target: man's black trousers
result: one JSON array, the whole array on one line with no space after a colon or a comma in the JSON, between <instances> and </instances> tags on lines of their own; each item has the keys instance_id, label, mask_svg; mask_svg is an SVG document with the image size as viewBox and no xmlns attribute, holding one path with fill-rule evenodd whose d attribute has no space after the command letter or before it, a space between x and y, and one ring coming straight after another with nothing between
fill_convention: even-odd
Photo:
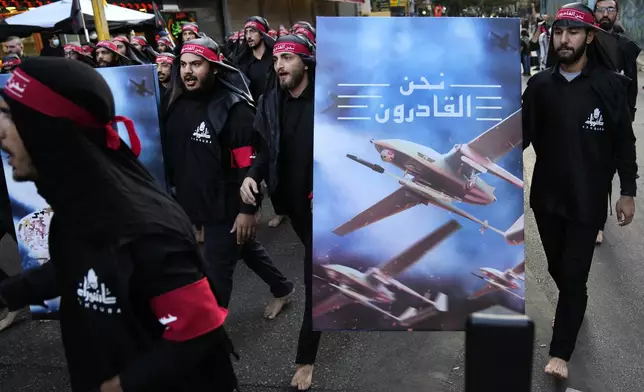
<instances>
[{"instance_id":1,"label":"man's black trousers","mask_svg":"<svg viewBox=\"0 0 644 392\"><path fill-rule=\"evenodd\" d=\"M548 263L548 270L559 290L559 297L556 310L554 330L549 352L550 356L569 361L575 347L578 333L583 321L587 304L587 282L594 252L596 238L599 230L597 227L581 224L556 215L535 211L536 221Z\"/></svg>"},{"instance_id":2,"label":"man's black trousers","mask_svg":"<svg viewBox=\"0 0 644 392\"><path fill-rule=\"evenodd\" d=\"M273 264L271 259L267 252L260 243L253 239L240 246L236 241L236 233L230 233L234 222L225 222L204 224L204 258L211 271L215 286L214 288L219 305L225 308L229 307L232 292L234 271L238 260L243 259L247 266L269 286L272 294L276 297L282 297L287 295L293 290L294 286Z\"/></svg>"},{"instance_id":3,"label":"man's black trousers","mask_svg":"<svg viewBox=\"0 0 644 392\"><path fill-rule=\"evenodd\" d=\"M304 317L300 331L297 351L296 364L303 365L311 365L315 363L321 337L321 332L312 331L312 230L312 214L309 209L308 212L289 214L292 226L305 248L304 271L305 293L305 308Z\"/></svg>"}]
</instances>

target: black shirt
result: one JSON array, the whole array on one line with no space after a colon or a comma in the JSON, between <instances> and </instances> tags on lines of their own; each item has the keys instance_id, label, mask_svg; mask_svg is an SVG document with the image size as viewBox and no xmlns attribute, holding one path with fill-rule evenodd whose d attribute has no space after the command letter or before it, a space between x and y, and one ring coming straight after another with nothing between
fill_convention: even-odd
<instances>
[{"instance_id":1,"label":"black shirt","mask_svg":"<svg viewBox=\"0 0 644 392\"><path fill-rule=\"evenodd\" d=\"M258 59L253 55L251 55L252 59L248 67L248 71L246 76L250 79L250 88L251 94L255 102L257 102L260 95L264 92L267 75L272 65L272 54L267 47L262 58Z\"/></svg>"},{"instance_id":2,"label":"black shirt","mask_svg":"<svg viewBox=\"0 0 644 392\"><path fill-rule=\"evenodd\" d=\"M208 111L211 93L200 93L186 93L175 102L165 123L164 138L164 158L170 186L175 188L176 198L194 224L199 225L217 221L233 219L242 209L244 213L252 213L254 207L243 204L239 195L239 189L243 176L233 164L232 150L251 144L250 139L256 133L253 128L254 112L253 108L245 102L236 103L228 110L226 122L220 131L214 130ZM214 88L224 88L218 85Z\"/></svg>"},{"instance_id":3,"label":"black shirt","mask_svg":"<svg viewBox=\"0 0 644 392\"><path fill-rule=\"evenodd\" d=\"M615 73L607 69L589 64L576 78L569 82L559 71L558 65L531 78L523 95L523 118L524 148L532 143L537 156L533 175L530 204L534 210L560 215L577 222L601 227L606 220L608 196L614 171L618 170L623 195L635 196L637 169L635 151L635 140L623 86Z\"/></svg>"},{"instance_id":4,"label":"black shirt","mask_svg":"<svg viewBox=\"0 0 644 392\"><path fill-rule=\"evenodd\" d=\"M312 191L313 153L314 97L314 89L311 82L297 99L287 92L283 92L280 108L280 121L281 127L278 184L274 197L281 198L292 212L301 212L310 211L310 205L309 196Z\"/></svg>"}]
</instances>

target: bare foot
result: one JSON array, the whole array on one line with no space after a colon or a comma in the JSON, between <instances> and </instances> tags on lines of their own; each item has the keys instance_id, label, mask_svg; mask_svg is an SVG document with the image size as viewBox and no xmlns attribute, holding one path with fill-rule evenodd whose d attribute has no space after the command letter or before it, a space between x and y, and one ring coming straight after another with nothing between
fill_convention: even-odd
<instances>
[{"instance_id":1,"label":"bare foot","mask_svg":"<svg viewBox=\"0 0 644 392\"><path fill-rule=\"evenodd\" d=\"M290 293L285 296L277 298L271 298L268 303L265 309L264 317L268 319L274 319L281 311L285 306L291 302L295 289L293 289Z\"/></svg>"},{"instance_id":2,"label":"bare foot","mask_svg":"<svg viewBox=\"0 0 644 392\"><path fill-rule=\"evenodd\" d=\"M596 242L597 245L602 244L603 240L603 231L600 230L597 235Z\"/></svg>"},{"instance_id":3,"label":"bare foot","mask_svg":"<svg viewBox=\"0 0 644 392\"><path fill-rule=\"evenodd\" d=\"M568 373L567 362L559 358L553 357L548 363L545 368L545 373L560 379L564 379L564 380L568 378Z\"/></svg>"},{"instance_id":4,"label":"bare foot","mask_svg":"<svg viewBox=\"0 0 644 392\"><path fill-rule=\"evenodd\" d=\"M292 379L291 384L292 387L296 387L300 391L304 391L309 390L312 384L312 379L313 365L297 365L295 374Z\"/></svg>"},{"instance_id":5,"label":"bare foot","mask_svg":"<svg viewBox=\"0 0 644 392\"><path fill-rule=\"evenodd\" d=\"M272 228L279 226L285 218L285 216L283 215L277 215L269 221L268 224L269 227L274 227Z\"/></svg>"},{"instance_id":6,"label":"bare foot","mask_svg":"<svg viewBox=\"0 0 644 392\"><path fill-rule=\"evenodd\" d=\"M5 329L12 325L18 314L18 312L8 312L6 316L2 319L0 321L0 331L4 330Z\"/></svg>"}]
</instances>

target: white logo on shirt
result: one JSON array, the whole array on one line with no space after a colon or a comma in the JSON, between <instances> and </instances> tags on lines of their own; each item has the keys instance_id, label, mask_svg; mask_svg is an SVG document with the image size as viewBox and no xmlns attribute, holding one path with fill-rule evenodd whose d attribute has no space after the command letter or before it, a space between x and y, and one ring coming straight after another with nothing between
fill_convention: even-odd
<instances>
[{"instance_id":1,"label":"white logo on shirt","mask_svg":"<svg viewBox=\"0 0 644 392\"><path fill-rule=\"evenodd\" d=\"M201 123L193 133L192 140L199 142L208 144L212 143L210 133L207 128L205 122L202 121Z\"/></svg>"},{"instance_id":2,"label":"white logo on shirt","mask_svg":"<svg viewBox=\"0 0 644 392\"><path fill-rule=\"evenodd\" d=\"M83 306L87 309L93 308L92 309L110 314L115 313L121 313L121 309L117 307L116 297L110 296L111 292L104 283L99 283L98 277L93 269L90 269L84 278L82 283L79 283L79 288L77 291L78 301L79 305Z\"/></svg>"},{"instance_id":3,"label":"white logo on shirt","mask_svg":"<svg viewBox=\"0 0 644 392\"><path fill-rule=\"evenodd\" d=\"M169 328L168 325L178 320L178 318L169 314L165 317L163 317L158 320L162 325L166 326L166 329Z\"/></svg>"},{"instance_id":4,"label":"white logo on shirt","mask_svg":"<svg viewBox=\"0 0 644 392\"><path fill-rule=\"evenodd\" d=\"M585 122L586 126L584 126L584 129L595 131L603 131L604 129L603 115L601 113L600 109L596 108L589 116L589 118Z\"/></svg>"}]
</instances>

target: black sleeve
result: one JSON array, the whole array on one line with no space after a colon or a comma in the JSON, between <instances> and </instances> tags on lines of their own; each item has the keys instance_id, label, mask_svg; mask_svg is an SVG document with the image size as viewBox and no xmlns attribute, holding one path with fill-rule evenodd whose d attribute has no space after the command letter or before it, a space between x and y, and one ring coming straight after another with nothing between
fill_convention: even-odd
<instances>
[{"instance_id":1,"label":"black sleeve","mask_svg":"<svg viewBox=\"0 0 644 392\"><path fill-rule=\"evenodd\" d=\"M265 179L269 164L270 154L268 142L265 138L267 136L262 136L261 130L265 129L264 120L264 115L262 109L265 96L261 95L258 101L258 109L254 119L254 128L257 133L255 148L256 157L253 161L253 163L246 176L253 178L258 185Z\"/></svg>"},{"instance_id":2,"label":"black sleeve","mask_svg":"<svg viewBox=\"0 0 644 392\"><path fill-rule=\"evenodd\" d=\"M254 108L249 105L245 102L240 102L235 104L230 108L227 120L224 126L220 137L223 143L229 147L231 156L231 170L233 170L240 186L250 170L255 153L254 148L260 136L254 129L254 121L255 113ZM245 204L239 195L240 213L247 214L255 214L261 204L259 201L256 206Z\"/></svg>"},{"instance_id":3,"label":"black sleeve","mask_svg":"<svg viewBox=\"0 0 644 392\"><path fill-rule=\"evenodd\" d=\"M522 113L523 148L524 150L529 147L535 137L534 130L538 129L537 124L539 117L537 109L539 104L535 100L536 96L534 82L532 78L528 81L525 91L522 96Z\"/></svg>"},{"instance_id":4,"label":"black sleeve","mask_svg":"<svg viewBox=\"0 0 644 392\"><path fill-rule=\"evenodd\" d=\"M629 105L624 98L620 100L622 104L618 106L619 110L617 118L615 142L615 158L616 168L620 179L621 191L621 195L635 197L637 188L636 183L638 169L636 159L636 138L633 130Z\"/></svg>"},{"instance_id":5,"label":"black sleeve","mask_svg":"<svg viewBox=\"0 0 644 392\"><path fill-rule=\"evenodd\" d=\"M167 329L164 333L164 338L147 352L136 358L130 366L120 374L121 386L124 392L164 390L167 386L175 383L204 361L208 356L223 354L218 352L229 342L222 326L204 320L211 319L218 307L212 288L208 284L208 292L193 290L196 286L207 281L203 273L203 266L197 246L186 241L170 236L157 236L138 240L130 246L132 256L135 261L134 281L143 296L149 300L151 310L159 319L165 316L165 309L159 307L159 299L167 302L169 298L177 311L171 315L178 317L177 324L183 319L183 330L178 326L170 333L182 335L183 339L169 338Z\"/></svg>"},{"instance_id":6,"label":"black sleeve","mask_svg":"<svg viewBox=\"0 0 644 392\"><path fill-rule=\"evenodd\" d=\"M54 264L51 262L46 262L42 266L22 272L20 275L10 277L2 281L0 285L0 294L10 311L16 311L30 305L42 305L44 300L56 298L60 295Z\"/></svg>"}]
</instances>

